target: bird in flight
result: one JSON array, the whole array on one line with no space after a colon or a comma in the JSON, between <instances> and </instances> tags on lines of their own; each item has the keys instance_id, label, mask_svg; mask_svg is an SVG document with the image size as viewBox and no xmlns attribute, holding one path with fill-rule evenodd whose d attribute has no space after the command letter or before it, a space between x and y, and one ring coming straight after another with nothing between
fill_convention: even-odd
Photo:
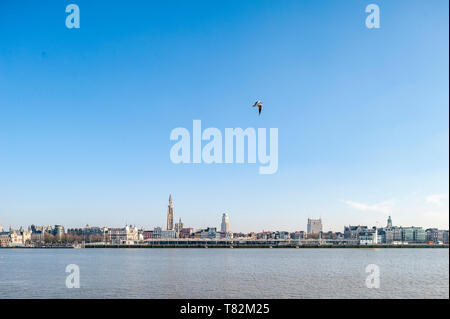
<instances>
[{"instance_id":1,"label":"bird in flight","mask_svg":"<svg viewBox=\"0 0 450 319\"><path fill-rule=\"evenodd\" d=\"M262 102L260 101L256 101L253 106L254 107L256 107L257 106L259 110L259 115L261 114L262 108Z\"/></svg>"}]
</instances>

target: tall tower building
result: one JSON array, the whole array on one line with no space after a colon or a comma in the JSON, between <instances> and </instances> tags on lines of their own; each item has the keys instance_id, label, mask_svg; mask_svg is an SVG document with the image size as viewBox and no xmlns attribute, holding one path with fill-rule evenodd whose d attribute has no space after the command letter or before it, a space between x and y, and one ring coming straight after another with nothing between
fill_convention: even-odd
<instances>
[{"instance_id":1,"label":"tall tower building","mask_svg":"<svg viewBox=\"0 0 450 319\"><path fill-rule=\"evenodd\" d=\"M318 234L322 232L322 220L320 219L309 219L308 217L307 232L309 234Z\"/></svg>"},{"instance_id":2,"label":"tall tower building","mask_svg":"<svg viewBox=\"0 0 450 319\"><path fill-rule=\"evenodd\" d=\"M172 197L170 193L169 200L168 210L167 219L167 230L174 230L174 221L173 206Z\"/></svg>"},{"instance_id":3,"label":"tall tower building","mask_svg":"<svg viewBox=\"0 0 450 319\"><path fill-rule=\"evenodd\" d=\"M227 212L222 215L221 232L224 233L228 233L230 232L229 219Z\"/></svg>"},{"instance_id":4,"label":"tall tower building","mask_svg":"<svg viewBox=\"0 0 450 319\"><path fill-rule=\"evenodd\" d=\"M392 221L391 216L389 216L387 222L387 228L393 227L392 226Z\"/></svg>"}]
</instances>

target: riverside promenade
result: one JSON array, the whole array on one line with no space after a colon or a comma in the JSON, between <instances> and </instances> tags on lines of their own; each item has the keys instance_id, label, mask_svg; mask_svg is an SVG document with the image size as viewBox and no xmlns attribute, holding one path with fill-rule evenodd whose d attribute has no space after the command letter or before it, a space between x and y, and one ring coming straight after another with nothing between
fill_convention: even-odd
<instances>
[{"instance_id":1,"label":"riverside promenade","mask_svg":"<svg viewBox=\"0 0 450 319\"><path fill-rule=\"evenodd\" d=\"M73 248L77 249L82 248L449 248L449 244L411 243L379 244L372 245L360 244L358 240L351 239L341 240L301 239L300 240L284 239L210 239L150 239L143 241L102 242L88 243L89 242L75 243L33 243L21 245L8 245L0 246L0 248L39 248L43 249L54 248Z\"/></svg>"},{"instance_id":2,"label":"riverside promenade","mask_svg":"<svg viewBox=\"0 0 450 319\"><path fill-rule=\"evenodd\" d=\"M360 245L358 240L329 240L311 239L289 240L278 239L276 240L228 239L151 239L143 242L133 243L85 243L82 248L449 248L448 244L443 245L420 243L385 244L367 245Z\"/></svg>"}]
</instances>

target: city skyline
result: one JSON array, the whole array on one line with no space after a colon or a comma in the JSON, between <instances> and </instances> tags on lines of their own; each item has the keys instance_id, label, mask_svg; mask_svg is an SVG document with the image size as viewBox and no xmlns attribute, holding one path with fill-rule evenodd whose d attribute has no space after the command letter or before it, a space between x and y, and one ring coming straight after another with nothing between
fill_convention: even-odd
<instances>
[{"instance_id":1,"label":"city skyline","mask_svg":"<svg viewBox=\"0 0 450 319\"><path fill-rule=\"evenodd\" d=\"M137 220L132 220L122 217L123 223L119 222L113 223L105 221L101 222L89 222L89 218L88 220L69 223L64 223L58 220L57 224L67 225L67 227L76 228L85 225L94 225L107 224L113 227L120 227L124 225L136 225L142 228L147 228L159 225L166 225L168 217L166 212L165 222L147 223ZM291 221L287 227L279 227L268 225L270 224L264 225L257 230L252 230L251 227L243 227L236 224L237 232L242 232L244 233L254 231L271 230L276 229L288 231L305 230L309 229L307 221L301 220L294 220L296 221ZM334 227L325 221L323 225L324 232L333 231L336 229L340 229L351 224L360 225L364 225L364 224L377 226L389 217L397 217L393 214L389 214L385 215L378 215L378 218L373 218L371 222L365 218L365 222L353 222L350 220L343 221L340 227ZM4 221L9 219L4 217L0 222L5 230L5 226L17 229L23 226L35 224L36 225L52 225L56 222L51 222L48 218L40 219L48 221L44 222L37 219L32 219L34 222L17 223L15 224ZM422 224L411 222L404 218L398 225L407 226L415 226L419 225L425 228L430 228L449 229L448 224L442 223L433 223L432 221ZM199 224L198 229L207 227L217 224L204 222ZM217 212L219 213L213 213L208 220L214 220L223 213ZM178 214L178 217L182 215L184 221L190 214ZM319 218L319 216L304 215L307 219L312 218ZM221 222L217 222L218 228L220 228ZM327 214L321 214L320 219ZM161 217L156 219L162 220L165 218ZM175 213L172 217L175 218Z\"/></svg>"},{"instance_id":2,"label":"city skyline","mask_svg":"<svg viewBox=\"0 0 450 319\"><path fill-rule=\"evenodd\" d=\"M74 248L86 248L85 244L95 247L113 247L110 245L118 245L140 247L166 246L176 247L180 245L195 247L207 245L226 247L227 243L232 245L236 244L250 247L254 244L261 246L275 244L279 247L297 248L301 245L328 247L336 245L348 247L381 245L387 247L412 244L416 247L426 247L438 245L448 245L449 230L434 228L425 228L418 226L409 226L405 227L394 225L390 215L386 221L386 226L349 225L344 227L343 231L335 231L323 232L321 219L308 219L308 226L306 232L302 230L291 232L280 230L267 230L242 233L231 231L228 214L223 213L220 230L216 227L210 227L199 229L184 226L180 218L174 229L170 227L170 222L166 229L156 226L152 229L139 228L134 225L127 225L123 227L89 226L65 229L63 225L45 226L32 225L25 228L2 230L0 225L0 247L57 247L63 245ZM169 201L169 207L173 208L171 195ZM171 216L170 209L167 216Z\"/></svg>"},{"instance_id":3,"label":"city skyline","mask_svg":"<svg viewBox=\"0 0 450 319\"><path fill-rule=\"evenodd\" d=\"M189 224L183 224L181 217L175 224L174 202L171 193L168 198L167 223L165 228L156 225L151 228L138 227L134 224L127 224L123 227L114 227L104 224L99 227L87 225L83 227L67 228L60 224L49 226L32 224L26 229L22 226L18 229L3 230L0 222L0 246L7 247L25 246L32 247L41 247L47 245L68 245L69 247L80 248L80 241L83 245L103 245L108 248L112 245L143 245L148 248L154 245L167 245L167 240L176 246L180 243L194 247L205 242L215 245L225 245L229 241L236 242L240 245L252 245L241 240L248 240L259 245L270 245L270 240L282 241L281 245L287 244L293 247L300 245L345 245L350 248L354 245L364 246L381 245L448 245L448 229L428 228L417 226L394 225L392 218L388 216L385 226L378 224L374 226L356 224L345 226L342 232L334 230L323 231L322 218L316 219L308 218L306 232L303 228L288 232L284 229L272 229L254 230L246 232L232 231L230 225L230 219L228 213L222 213L220 227L211 226L199 228Z\"/></svg>"},{"instance_id":4,"label":"city skyline","mask_svg":"<svg viewBox=\"0 0 450 319\"><path fill-rule=\"evenodd\" d=\"M0 301L13 310L14 303L70 299L82 303L93 302L101 312L112 310L124 299L133 311L135 301L147 312L157 310L169 318L281 317L330 302L348 310L348 301L393 300L449 299L450 195L450 133L449 0L323 0L188 0L109 1L105 0L29 1L0 1L0 283Z\"/></svg>"},{"instance_id":5,"label":"city skyline","mask_svg":"<svg viewBox=\"0 0 450 319\"><path fill-rule=\"evenodd\" d=\"M314 234L332 232L340 232L335 229L331 229L323 230L322 216L318 219L310 218L307 219L306 228L302 229L297 228L293 229L275 229L270 227L270 226L260 230L238 231L231 231L228 213L222 213L220 225L214 228L220 229L220 232L231 233L255 233L271 231L283 231L294 232L299 231L304 232L307 234ZM166 217L167 221L167 225L165 228L155 225L146 228L142 226L138 227L140 229L160 228L161 230L174 231L177 233L185 226L180 217L179 218L179 222L175 223L174 203L173 201L172 194L170 194L168 208ZM362 224L350 223L343 225L344 230L348 226L365 226L379 228L388 228L394 226L392 221L392 216L388 215L386 219L386 226L384 226L377 221L373 224L362 225ZM424 227L420 225L401 225L399 224L394 227L420 227L426 229L447 229L440 227ZM195 230L200 230L215 227L211 225L199 227L191 227L194 225L186 225ZM33 226L46 227L52 227L53 223L48 225L36 223L28 224L28 228ZM72 229L79 228L90 228L89 223L71 227L66 226L67 229L72 228ZM132 226L137 228L138 223L126 223L124 227ZM92 227L102 227L111 228L110 225L103 224L94 226ZM24 225L21 225L15 228L9 225L9 229L23 229ZM114 225L112 228L122 227L124 225ZM2 230L2 222L0 219L0 233ZM63 225L61 224L56 224L55 227Z\"/></svg>"},{"instance_id":6,"label":"city skyline","mask_svg":"<svg viewBox=\"0 0 450 319\"><path fill-rule=\"evenodd\" d=\"M326 6L314 1L238 1L214 2L202 0L186 3L148 2L125 6L120 2L109 3L105 14L105 2L79 0L81 25L79 29L67 29L65 6L52 2L28 2L25 10L20 2L0 2L0 88L0 221L14 227L31 223L77 226L86 224L120 226L131 223L146 227L166 224L167 193L176 194L177 213L185 223L202 227L217 225L217 217L224 212L230 213L233 230L242 232L267 228L291 230L306 229L307 218L322 218L324 231L343 228L347 224L367 225L384 222L389 213L397 224L449 229L449 66L448 1L378 1L382 19L380 29L367 29L365 22L367 1L329 2ZM202 128L278 128L278 164L276 174L259 175L254 163L175 165L170 158L172 129L191 126L194 120L201 120ZM265 104L260 117L251 106L258 99Z\"/></svg>"}]
</instances>

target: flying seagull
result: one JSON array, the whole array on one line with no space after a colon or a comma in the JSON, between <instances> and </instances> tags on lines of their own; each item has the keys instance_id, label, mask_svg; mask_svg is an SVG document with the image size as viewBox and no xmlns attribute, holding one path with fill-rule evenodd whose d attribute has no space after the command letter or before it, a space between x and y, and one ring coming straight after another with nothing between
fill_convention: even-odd
<instances>
[{"instance_id":1,"label":"flying seagull","mask_svg":"<svg viewBox=\"0 0 450 319\"><path fill-rule=\"evenodd\" d=\"M262 102L260 101L256 101L253 106L254 107L256 107L257 106L259 110L259 115L261 114L262 108Z\"/></svg>"}]
</instances>

